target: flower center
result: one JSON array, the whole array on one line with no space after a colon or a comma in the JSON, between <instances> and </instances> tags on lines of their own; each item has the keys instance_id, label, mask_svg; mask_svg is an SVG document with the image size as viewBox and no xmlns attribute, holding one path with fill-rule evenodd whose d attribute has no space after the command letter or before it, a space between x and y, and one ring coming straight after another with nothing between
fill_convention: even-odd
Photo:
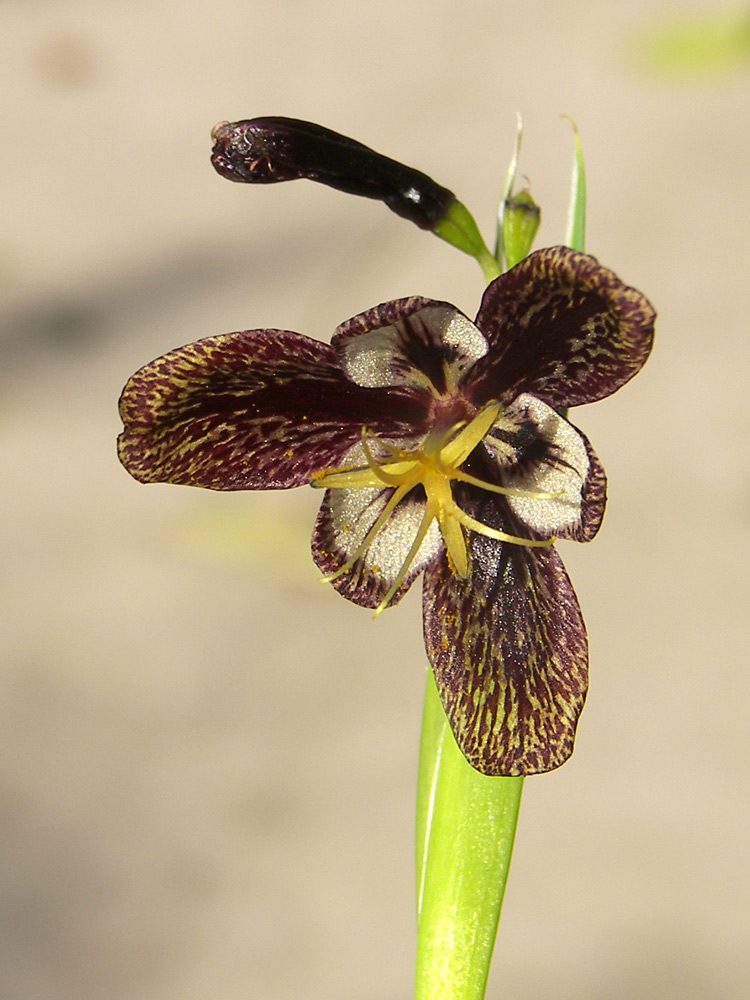
<instances>
[{"instance_id":1,"label":"flower center","mask_svg":"<svg viewBox=\"0 0 750 1000\"><path fill-rule=\"evenodd\" d=\"M509 488L482 481L462 471L461 467L497 421L501 408L499 403L490 403L477 413L470 422L457 424L447 431L431 431L417 450L408 451L392 446L362 427L362 447L367 464L318 472L312 478L312 485L317 488L354 490L390 487L393 491L384 508L353 555L333 574L325 578L323 582L330 582L350 570L366 551L402 500L419 485L425 492L424 514L403 563L385 597L376 610L376 617L389 604L403 582L433 522L437 523L447 550L453 572L462 579L468 575L468 553L465 531L470 530L497 540L526 546L543 547L553 544L554 538L542 540L523 538L497 530L473 518L457 505L452 494L451 481L460 481L486 491L509 496L543 500L556 498L559 494ZM375 459L370 442L374 442L386 457Z\"/></svg>"}]
</instances>

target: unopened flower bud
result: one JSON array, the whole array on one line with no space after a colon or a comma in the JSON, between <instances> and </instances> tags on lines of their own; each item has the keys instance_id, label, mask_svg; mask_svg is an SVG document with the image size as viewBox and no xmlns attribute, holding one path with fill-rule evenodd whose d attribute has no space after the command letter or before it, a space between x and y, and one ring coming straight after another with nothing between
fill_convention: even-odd
<instances>
[{"instance_id":1,"label":"unopened flower bud","mask_svg":"<svg viewBox=\"0 0 750 1000\"><path fill-rule=\"evenodd\" d=\"M376 152L363 144L314 123L283 117L265 117L231 123L221 122L212 130L213 148L211 160L218 173L231 180L248 183L272 183L301 178L313 180L345 192L383 201L392 211L423 229L431 231L454 246L477 259L489 282L499 274L497 262L485 244L470 213L451 191L435 182L425 174Z\"/></svg>"},{"instance_id":2,"label":"unopened flower bud","mask_svg":"<svg viewBox=\"0 0 750 1000\"><path fill-rule=\"evenodd\" d=\"M230 180L248 183L272 183L301 178L313 180L345 192L383 201L393 211L424 229L433 230L456 199L452 192L436 183L425 174L378 153L365 145L319 125L286 117L264 117L232 123L222 122L211 131L214 144L211 160L216 170Z\"/></svg>"},{"instance_id":3,"label":"unopened flower bud","mask_svg":"<svg viewBox=\"0 0 750 1000\"><path fill-rule=\"evenodd\" d=\"M512 268L529 254L540 223L540 210L527 189L509 197L506 201L502 218L502 240L508 268Z\"/></svg>"}]
</instances>

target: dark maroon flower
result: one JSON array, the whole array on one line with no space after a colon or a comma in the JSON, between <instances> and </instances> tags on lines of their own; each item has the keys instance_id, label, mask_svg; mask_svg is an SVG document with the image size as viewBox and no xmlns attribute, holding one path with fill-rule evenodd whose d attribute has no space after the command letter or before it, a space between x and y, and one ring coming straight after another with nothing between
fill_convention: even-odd
<instances>
[{"instance_id":1,"label":"dark maroon flower","mask_svg":"<svg viewBox=\"0 0 750 1000\"><path fill-rule=\"evenodd\" d=\"M308 483L326 490L312 539L313 557L336 589L353 602L379 611L399 601L415 577L422 571L425 645L456 740L472 766L491 776L527 774L556 768L570 755L587 685L587 637L577 599L553 543L557 537L589 541L600 527L605 505L605 475L588 441L558 410L603 398L627 382L643 366L652 345L654 313L648 301L589 256L557 247L538 251L488 286L474 324L450 304L416 297L385 303L342 324L328 345L288 331L256 330L209 338L167 354L133 375L121 397L120 459L135 478L227 490L288 488Z\"/></svg>"}]
</instances>

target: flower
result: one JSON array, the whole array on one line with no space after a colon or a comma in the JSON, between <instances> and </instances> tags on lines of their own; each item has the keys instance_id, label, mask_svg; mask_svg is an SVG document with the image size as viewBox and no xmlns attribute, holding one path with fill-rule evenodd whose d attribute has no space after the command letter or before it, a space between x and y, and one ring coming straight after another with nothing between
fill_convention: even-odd
<instances>
[{"instance_id":1,"label":"flower","mask_svg":"<svg viewBox=\"0 0 750 1000\"><path fill-rule=\"evenodd\" d=\"M335 588L354 603L379 611L398 602L419 573L423 573L424 643L456 742L472 765L487 775L519 775L555 769L569 757L587 686L587 637L578 602L553 541L559 538L587 541L597 533L605 507L605 474L587 439L559 411L608 396L639 372L652 347L654 312L646 299L589 256L555 246L535 252L487 287L475 323L450 304L417 297L384 303L340 325L329 344L282 330L255 330L208 338L171 352L135 373L120 398L125 431L119 439L120 459L134 478L228 490L289 488L307 483L326 490L311 540L314 559Z\"/></svg>"}]
</instances>

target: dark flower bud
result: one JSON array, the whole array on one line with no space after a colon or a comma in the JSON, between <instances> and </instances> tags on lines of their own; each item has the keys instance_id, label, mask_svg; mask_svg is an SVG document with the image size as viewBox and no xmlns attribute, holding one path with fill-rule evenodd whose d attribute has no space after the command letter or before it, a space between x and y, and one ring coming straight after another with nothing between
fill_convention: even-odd
<instances>
[{"instance_id":1,"label":"dark flower bud","mask_svg":"<svg viewBox=\"0 0 750 1000\"><path fill-rule=\"evenodd\" d=\"M452 192L436 183L425 174L378 153L363 144L316 124L285 117L263 117L231 123L221 122L212 130L213 148L211 160L216 170L230 180L248 183L272 183L302 178L313 180L345 192L383 201L392 211L426 230L434 230L457 200Z\"/></svg>"}]
</instances>

